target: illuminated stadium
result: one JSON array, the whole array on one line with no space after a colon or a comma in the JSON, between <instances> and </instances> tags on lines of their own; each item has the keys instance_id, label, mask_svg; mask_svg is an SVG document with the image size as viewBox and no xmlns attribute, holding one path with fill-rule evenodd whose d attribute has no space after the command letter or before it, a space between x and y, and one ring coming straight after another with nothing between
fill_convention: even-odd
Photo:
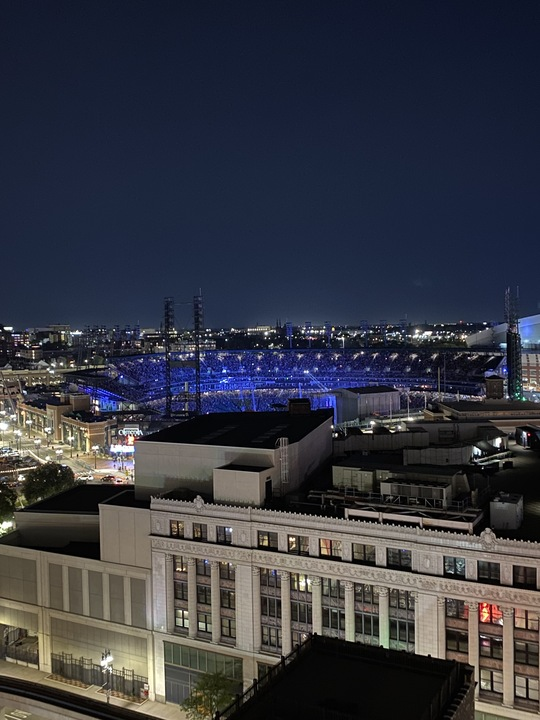
<instances>
[{"instance_id":1,"label":"illuminated stadium","mask_svg":"<svg viewBox=\"0 0 540 720\"><path fill-rule=\"evenodd\" d=\"M335 405L331 389L385 384L406 390L413 405L416 394L422 395L422 403L427 393L439 391L475 395L482 393L484 374L498 370L504 358L501 352L479 352L460 350L409 349L325 350L205 351L201 353L200 374L201 408L203 413L216 412L284 409L290 397L308 397L314 408L329 407ZM145 355L112 358L104 369L72 373L70 379L82 390L90 393L102 410L141 409L163 414L167 395L167 368L164 354ZM196 387L195 357L193 353L171 353L170 382L173 413L193 412Z\"/></svg>"},{"instance_id":2,"label":"illuminated stadium","mask_svg":"<svg viewBox=\"0 0 540 720\"><path fill-rule=\"evenodd\" d=\"M466 338L466 343L469 348L484 348L493 347L506 348L506 343L507 323L500 324L471 335ZM529 316L519 319L519 330L523 349L536 349L540 348L540 315L538 314L533 316Z\"/></svg>"}]
</instances>

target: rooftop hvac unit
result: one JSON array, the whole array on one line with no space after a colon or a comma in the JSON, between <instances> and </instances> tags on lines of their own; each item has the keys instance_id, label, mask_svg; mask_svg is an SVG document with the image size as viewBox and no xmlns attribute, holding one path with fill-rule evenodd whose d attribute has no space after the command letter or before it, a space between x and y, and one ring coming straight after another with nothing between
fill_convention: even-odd
<instances>
[{"instance_id":1,"label":"rooftop hvac unit","mask_svg":"<svg viewBox=\"0 0 540 720\"><path fill-rule=\"evenodd\" d=\"M521 526L523 519L523 495L506 493L500 492L490 503L490 524L493 529L505 529L512 530L517 529Z\"/></svg>"}]
</instances>

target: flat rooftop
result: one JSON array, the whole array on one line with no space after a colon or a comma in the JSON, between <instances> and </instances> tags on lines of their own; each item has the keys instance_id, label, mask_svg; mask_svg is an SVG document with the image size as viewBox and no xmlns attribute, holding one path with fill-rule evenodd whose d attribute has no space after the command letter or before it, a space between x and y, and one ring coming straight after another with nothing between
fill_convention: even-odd
<instances>
[{"instance_id":1,"label":"flat rooftop","mask_svg":"<svg viewBox=\"0 0 540 720\"><path fill-rule=\"evenodd\" d=\"M477 401L469 400L461 400L453 402L437 402L436 404L441 408L446 408L458 412L474 412L483 413L489 418L490 414L503 412L508 413L508 418L522 416L525 412L532 417L536 416L540 418L540 403L528 401L492 400Z\"/></svg>"},{"instance_id":2,"label":"flat rooftop","mask_svg":"<svg viewBox=\"0 0 540 720\"><path fill-rule=\"evenodd\" d=\"M473 667L464 664L326 638L313 636L300 649L295 658L291 655L284 667L275 666L269 676L259 681L259 691L238 708L230 718L250 720L296 720L307 718L338 717L344 720L393 720L417 720L428 716L434 720L443 719L447 708L458 695L463 698L460 717L464 720L473 720Z\"/></svg>"},{"instance_id":3,"label":"flat rooftop","mask_svg":"<svg viewBox=\"0 0 540 720\"><path fill-rule=\"evenodd\" d=\"M99 504L113 502L118 505L127 505L132 506L135 501L133 488L115 485L81 484L31 505L16 512L25 514L38 513L99 514ZM144 506L149 507L149 503Z\"/></svg>"},{"instance_id":4,"label":"flat rooftop","mask_svg":"<svg viewBox=\"0 0 540 720\"><path fill-rule=\"evenodd\" d=\"M279 438L286 437L290 443L297 443L325 422L333 418L333 410L316 410L305 414L298 414L286 412L228 413L216 413L203 415L140 438L137 443L153 442L183 444L193 444L268 449L274 449Z\"/></svg>"},{"instance_id":5,"label":"flat rooftop","mask_svg":"<svg viewBox=\"0 0 540 720\"><path fill-rule=\"evenodd\" d=\"M352 393L360 395L376 394L394 392L400 392L397 388L391 386L383 385L378 385L374 386L369 386L349 387L344 389Z\"/></svg>"}]
</instances>

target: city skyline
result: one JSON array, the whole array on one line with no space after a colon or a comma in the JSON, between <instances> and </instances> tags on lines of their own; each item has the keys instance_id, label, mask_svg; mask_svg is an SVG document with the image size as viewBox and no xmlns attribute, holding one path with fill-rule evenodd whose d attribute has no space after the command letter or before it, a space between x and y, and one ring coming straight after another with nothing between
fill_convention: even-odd
<instances>
[{"instance_id":1,"label":"city skyline","mask_svg":"<svg viewBox=\"0 0 540 720\"><path fill-rule=\"evenodd\" d=\"M539 11L537 3L475 2L305 2L178 2L29 0L23 3L3 0L1 49L3 109L0 128L4 140L0 203L5 270L0 288L1 322L20 328L51 323L159 326L164 295L176 298L178 325L189 326L191 297L202 287L207 327L313 321L347 325L408 319L412 322L498 321L504 316L504 288L520 286L520 316L538 313L536 270L526 251L537 243L540 145L537 130L540 120L537 80Z\"/></svg>"}]
</instances>

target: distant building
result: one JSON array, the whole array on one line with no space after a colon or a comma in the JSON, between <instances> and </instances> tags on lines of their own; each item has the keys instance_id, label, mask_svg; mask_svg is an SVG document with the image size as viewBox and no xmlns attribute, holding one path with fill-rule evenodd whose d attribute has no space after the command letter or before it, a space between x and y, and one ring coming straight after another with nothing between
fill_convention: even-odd
<instances>
[{"instance_id":1,"label":"distant building","mask_svg":"<svg viewBox=\"0 0 540 720\"><path fill-rule=\"evenodd\" d=\"M390 416L400 411L400 392L395 388L387 386L379 385L375 386L355 387L331 390L336 399L336 423L339 424L378 415L383 416Z\"/></svg>"}]
</instances>

